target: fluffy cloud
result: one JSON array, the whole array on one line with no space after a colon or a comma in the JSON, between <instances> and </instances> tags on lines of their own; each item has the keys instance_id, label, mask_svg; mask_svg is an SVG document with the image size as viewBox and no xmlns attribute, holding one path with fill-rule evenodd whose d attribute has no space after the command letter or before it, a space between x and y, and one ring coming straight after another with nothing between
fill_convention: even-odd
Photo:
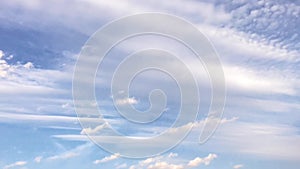
<instances>
[{"instance_id":1,"label":"fluffy cloud","mask_svg":"<svg viewBox=\"0 0 300 169\"><path fill-rule=\"evenodd\" d=\"M129 169L139 169L143 168L152 169L181 169L197 167L202 164L207 165L209 165L210 164L212 160L213 160L218 157L217 156L216 154L210 154L206 157L203 158L197 157L195 159L191 160L184 164L185 163L177 163L179 162L175 160L172 158L177 157L177 154L175 153L171 153L165 156L158 156L150 158L144 159L146 160L139 161L139 163L130 166ZM180 161L184 161L182 158Z\"/></svg>"},{"instance_id":2,"label":"fluffy cloud","mask_svg":"<svg viewBox=\"0 0 300 169\"><path fill-rule=\"evenodd\" d=\"M96 160L95 159L94 164L98 164L108 162L116 159L120 157L120 154L117 153L110 156L102 158L104 159Z\"/></svg>"},{"instance_id":3,"label":"fluffy cloud","mask_svg":"<svg viewBox=\"0 0 300 169\"><path fill-rule=\"evenodd\" d=\"M209 154L207 157L203 158L197 157L193 160L190 161L187 166L192 167L196 167L202 164L207 165L209 165L211 162L213 160L218 157L217 156L216 154Z\"/></svg>"},{"instance_id":4,"label":"fluffy cloud","mask_svg":"<svg viewBox=\"0 0 300 169\"><path fill-rule=\"evenodd\" d=\"M34 68L34 67L33 63L29 62L23 65L21 64L11 65L6 62L6 60L4 60L5 53L1 50L0 51L0 77L5 78L7 80L17 80L13 77L15 77L20 74L20 69L21 71L23 70L22 68L30 69ZM5 59L10 60L13 56L12 54Z\"/></svg>"},{"instance_id":5,"label":"fluffy cloud","mask_svg":"<svg viewBox=\"0 0 300 169\"><path fill-rule=\"evenodd\" d=\"M32 62L28 62L22 66L24 66L24 68L29 69L34 68L34 66Z\"/></svg>"}]
</instances>

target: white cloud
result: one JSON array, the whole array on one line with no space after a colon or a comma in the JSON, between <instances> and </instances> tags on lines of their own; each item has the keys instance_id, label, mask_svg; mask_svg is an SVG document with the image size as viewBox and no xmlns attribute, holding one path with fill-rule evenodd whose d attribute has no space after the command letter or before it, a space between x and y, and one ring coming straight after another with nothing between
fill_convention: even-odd
<instances>
[{"instance_id":1,"label":"white cloud","mask_svg":"<svg viewBox=\"0 0 300 169\"><path fill-rule=\"evenodd\" d=\"M34 68L34 66L32 62L28 62L22 66L25 68L28 69Z\"/></svg>"},{"instance_id":2,"label":"white cloud","mask_svg":"<svg viewBox=\"0 0 300 169\"><path fill-rule=\"evenodd\" d=\"M53 135L52 137L61 139L71 141L90 141L90 139L85 135L75 135L67 134L65 135Z\"/></svg>"},{"instance_id":3,"label":"white cloud","mask_svg":"<svg viewBox=\"0 0 300 169\"><path fill-rule=\"evenodd\" d=\"M235 98L232 98L231 101L234 102L229 104L239 105L241 107L245 108L245 110L258 111L274 112L281 113L293 112L300 109L300 105L295 102L288 101L282 100L268 99L248 98L244 98L239 97Z\"/></svg>"},{"instance_id":4,"label":"white cloud","mask_svg":"<svg viewBox=\"0 0 300 169\"><path fill-rule=\"evenodd\" d=\"M8 60L9 60L13 59L14 55L10 54L12 55L10 55L7 57L5 58ZM1 59L1 58L0 57L0 59Z\"/></svg>"},{"instance_id":5,"label":"white cloud","mask_svg":"<svg viewBox=\"0 0 300 169\"><path fill-rule=\"evenodd\" d=\"M250 35L244 32L240 32L234 29L224 28L220 28L208 25L201 24L197 27L206 35L207 35L214 45L220 56L223 61L223 67L225 75L226 83L227 88L233 91L247 93L255 92L259 94L271 94L269 93L281 94L296 95L297 93L299 81L295 80L298 76L289 66L285 67L279 66L284 62L291 64L299 62L299 51L294 50L290 50L261 41L255 39ZM249 62L256 63L255 65L248 64ZM195 69L197 69L198 65L194 65Z\"/></svg>"},{"instance_id":6,"label":"white cloud","mask_svg":"<svg viewBox=\"0 0 300 169\"><path fill-rule=\"evenodd\" d=\"M8 64L5 60L0 58L0 77L2 77L0 80L0 92L7 95L13 95L18 94L20 97L24 94L39 95L47 94L47 98L50 94L51 96L56 95L66 94L71 91L69 91L63 88L60 83L70 82L72 77L72 69L67 68L64 70L53 70L41 69L35 68L32 62L28 62L25 64L16 63L18 64Z\"/></svg>"},{"instance_id":7,"label":"white cloud","mask_svg":"<svg viewBox=\"0 0 300 169\"><path fill-rule=\"evenodd\" d=\"M250 92L254 92L262 94L272 94L270 93L279 94L286 94L293 95L297 94L296 84L294 80L290 79L287 79L287 78L283 72L267 71L259 71L255 69L253 69L237 66L225 66L224 69L227 86L230 90L234 91L238 91L238 90L249 93ZM291 83L287 83L288 80Z\"/></svg>"},{"instance_id":8,"label":"white cloud","mask_svg":"<svg viewBox=\"0 0 300 169\"><path fill-rule=\"evenodd\" d=\"M69 123L77 123L78 118L77 117L63 116L45 115L38 115L22 114L4 113L0 113L1 120L0 121L3 122L13 122L17 121L28 122L49 122L47 123L53 122L53 123L55 122L60 123L58 122Z\"/></svg>"},{"instance_id":9,"label":"white cloud","mask_svg":"<svg viewBox=\"0 0 300 169\"><path fill-rule=\"evenodd\" d=\"M237 59L242 59L251 58L255 60L262 60L285 61L294 62L300 59L296 56L299 55L298 51L285 49L271 44L267 44L267 42L256 40L251 37L251 34L246 34L248 33L238 31L234 29L213 27L208 25L199 25L199 29L209 36L215 46L222 56L229 57L233 57L244 56Z\"/></svg>"},{"instance_id":10,"label":"white cloud","mask_svg":"<svg viewBox=\"0 0 300 169\"><path fill-rule=\"evenodd\" d=\"M195 137L190 138L189 137L189 141L198 142L199 142L198 137L201 130L206 121L207 120L211 121L215 120L216 121L221 123L219 124L225 124L234 122L238 119L237 117L233 117L233 118L226 119L228 118L220 119L204 119L204 120L193 123L189 123L185 125L175 128L168 128L162 127L162 130L165 130L166 133L171 133L172 137L158 139L154 141L147 143L147 146L145 147L146 142L138 142L140 143L132 142L128 142L127 145L127 149L141 149L144 151L152 151L173 143L174 138L175 138L183 132L184 132L189 128L193 126L193 130L192 131L196 133L194 134L189 134L193 136ZM105 133L108 135L97 135L93 136L94 140L99 142L100 143L113 145L118 144L121 142L125 141L125 139L127 139L122 136L109 135L109 133ZM62 139L67 140L83 141L87 141L89 139L84 135L70 135L66 134L68 135L54 135L53 137ZM147 133L158 130L161 130L161 128L155 127L154 128L148 127L150 128L144 130L143 132ZM158 159L154 158L156 159L148 158L147 160L140 162L143 163L149 163L154 161ZM174 153L170 153L168 158L172 158L177 156L178 155ZM137 137L131 137L134 138L139 139L143 139L146 137L139 136Z\"/></svg>"},{"instance_id":11,"label":"white cloud","mask_svg":"<svg viewBox=\"0 0 300 169\"><path fill-rule=\"evenodd\" d=\"M233 168L234 169L240 169L244 167L244 165L240 164L236 164L238 165L234 165Z\"/></svg>"},{"instance_id":12,"label":"white cloud","mask_svg":"<svg viewBox=\"0 0 300 169\"><path fill-rule=\"evenodd\" d=\"M196 167L202 164L207 165L209 165L211 162L213 160L218 157L217 156L216 154L209 154L207 157L203 158L197 157L194 159L190 161L189 162L187 166L192 167Z\"/></svg>"},{"instance_id":13,"label":"white cloud","mask_svg":"<svg viewBox=\"0 0 300 169\"><path fill-rule=\"evenodd\" d=\"M19 167L23 166L27 164L27 161L17 161L17 162L4 166L3 169L9 169L15 167Z\"/></svg>"},{"instance_id":14,"label":"white cloud","mask_svg":"<svg viewBox=\"0 0 300 169\"><path fill-rule=\"evenodd\" d=\"M136 164L131 165L129 168L130 169L138 169L142 168L153 169L157 169L164 168L168 169L173 168L183 167L182 165L178 164L170 164L170 163L166 161L169 160L174 157L176 156L173 156L177 153L171 153L166 156L157 156L148 158L140 161Z\"/></svg>"},{"instance_id":15,"label":"white cloud","mask_svg":"<svg viewBox=\"0 0 300 169\"><path fill-rule=\"evenodd\" d=\"M151 157L146 159L139 162L138 165L142 167L145 166L146 166L157 161L158 161L164 157L162 156L158 156L154 157Z\"/></svg>"},{"instance_id":16,"label":"white cloud","mask_svg":"<svg viewBox=\"0 0 300 169\"><path fill-rule=\"evenodd\" d=\"M226 12L222 6L217 7L210 3L203 2L189 1L174 0L172 3L163 2L156 0L149 1L141 3L141 2L133 0L127 1L126 3L122 1L117 1L111 2L90 0L89 3L98 5L99 8L105 6L111 9L113 15L128 14L126 15L141 12L153 11L154 8L158 12L178 13L178 11L180 15L189 17L195 15L203 22L211 24L212 23L223 23L231 19L231 14Z\"/></svg>"},{"instance_id":17,"label":"white cloud","mask_svg":"<svg viewBox=\"0 0 300 169\"><path fill-rule=\"evenodd\" d=\"M124 16L144 12L161 12L179 15L183 17L190 17L197 16L197 20L210 24L218 24L226 22L230 20L231 14L225 11L224 7L222 5L216 6L211 3L190 1L186 1L176 0L172 3L162 2L158 0L146 1L141 2L134 0L125 1L119 0L114 1L96 0L90 0L84 1L76 0L71 4L67 4L63 1L52 3L48 3L44 1L38 0L31 2L17 0L13 0L8 2L4 2L2 5L6 8L11 9L17 5L23 9L27 9L31 11L36 11L47 24L61 22L67 26L87 35L92 34L100 26L99 22L94 23L95 20L100 21L110 19L115 19ZM33 19L31 15L25 14L20 18L28 21L28 23L32 24L36 22L36 19ZM86 15L79 15L84 12ZM51 9L56 9L54 13ZM88 24L91 26L81 26ZM76 9L77 13L72 12ZM100 15L104 13L106 15ZM79 19L82 22L78 22Z\"/></svg>"},{"instance_id":18,"label":"white cloud","mask_svg":"<svg viewBox=\"0 0 300 169\"><path fill-rule=\"evenodd\" d=\"M89 128L91 127L87 128L83 128L81 132L79 133L82 134L93 135L98 133L100 131L108 126L108 125L109 124L105 123L101 125L98 125L98 126L94 128Z\"/></svg>"},{"instance_id":19,"label":"white cloud","mask_svg":"<svg viewBox=\"0 0 300 169\"><path fill-rule=\"evenodd\" d=\"M68 153L64 153L62 154L49 157L46 159L51 161L54 160L61 160L68 159L81 155L79 153L71 152L66 152Z\"/></svg>"},{"instance_id":20,"label":"white cloud","mask_svg":"<svg viewBox=\"0 0 300 169\"><path fill-rule=\"evenodd\" d=\"M73 158L79 156L90 148L93 144L89 142L84 144L83 144L76 147L70 150L69 150L57 155L51 156L45 159L49 162L50 162L54 160L65 160Z\"/></svg>"},{"instance_id":21,"label":"white cloud","mask_svg":"<svg viewBox=\"0 0 300 169\"><path fill-rule=\"evenodd\" d=\"M4 78L5 77L6 77L8 72L10 69L10 67L5 60L1 60L0 58L0 77Z\"/></svg>"},{"instance_id":22,"label":"white cloud","mask_svg":"<svg viewBox=\"0 0 300 169\"><path fill-rule=\"evenodd\" d=\"M108 162L116 159L120 157L120 154L117 153L110 156L102 158L104 159L96 160L95 159L94 164L98 164Z\"/></svg>"},{"instance_id":23,"label":"white cloud","mask_svg":"<svg viewBox=\"0 0 300 169\"><path fill-rule=\"evenodd\" d=\"M53 95L67 94L69 91L60 87L59 88L59 84L67 81L71 81L71 72L65 72L57 70L51 70L37 69L31 66L31 64L19 65L10 65L4 60L0 60L0 73L3 79L1 79L0 92L7 94L20 94L18 95L25 94L40 95L44 94Z\"/></svg>"},{"instance_id":24,"label":"white cloud","mask_svg":"<svg viewBox=\"0 0 300 169\"><path fill-rule=\"evenodd\" d=\"M8 95L13 95L18 94L22 97L25 95L30 95L41 96L43 95L54 96L56 93L57 95L64 94L65 91L62 89L46 86L39 85L33 84L34 85L26 84L26 83L22 85L22 84L16 82L6 81L1 81L0 88L1 93ZM0 72L3 77L7 76L7 72Z\"/></svg>"},{"instance_id":25,"label":"white cloud","mask_svg":"<svg viewBox=\"0 0 300 169\"><path fill-rule=\"evenodd\" d=\"M233 117L229 119L227 118L222 118L220 122L222 124L234 122L238 120L240 118L238 117Z\"/></svg>"},{"instance_id":26,"label":"white cloud","mask_svg":"<svg viewBox=\"0 0 300 169\"><path fill-rule=\"evenodd\" d=\"M138 102L139 101L134 98L136 97L131 97L131 98L117 99L116 102L117 105L121 105L132 104L137 104Z\"/></svg>"},{"instance_id":27,"label":"white cloud","mask_svg":"<svg viewBox=\"0 0 300 169\"><path fill-rule=\"evenodd\" d=\"M68 68L61 70L51 70L35 68L31 62L24 64L9 64L4 60L0 58L0 92L3 97L0 97L0 122L5 123L33 123L45 126L52 125L63 127L71 127L79 123L73 108L68 108L72 105L66 105L60 106L64 103L68 103L72 102L70 85L72 77L72 69L68 67ZM101 121L101 119L94 118L95 121ZM84 120L93 120L89 119L81 119Z\"/></svg>"},{"instance_id":28,"label":"white cloud","mask_svg":"<svg viewBox=\"0 0 300 169\"><path fill-rule=\"evenodd\" d=\"M126 163L122 163L124 164L121 164L117 166L116 165L116 169L118 169L127 168L127 164Z\"/></svg>"},{"instance_id":29,"label":"white cloud","mask_svg":"<svg viewBox=\"0 0 300 169\"><path fill-rule=\"evenodd\" d=\"M284 135L295 128L283 127L276 124L272 127L272 125L252 124L248 123L235 126L228 130L230 132L224 132L229 145L236 149L240 153L244 153L258 155L266 157L271 157L291 159L298 159L294 147L298 145L299 137L294 133L291 135ZM226 28L227 30L218 29L216 34L211 36L219 45L219 49L222 47L225 54L235 59L242 58L251 58L263 62L273 60L295 62L299 60L297 51L290 51L280 46L278 47L274 44L251 40L251 34L240 34L234 31ZM286 77L281 77L281 73L277 75L274 71L258 71L258 68L246 68L244 64L237 66L233 66L225 67L225 73L230 87L235 90L242 90L250 93L254 92L266 94L284 94L297 95L298 93L296 86L300 82L295 82ZM0 77L11 78L12 82L1 82L0 89L3 95L20 93L25 94L32 93L47 94L60 92L47 82L52 73L57 74L62 72L52 71L31 72L28 78L21 79L14 77L8 77L9 74L19 68L8 65L5 60L0 60ZM213 4L189 1L183 4L181 1L176 1L172 4L163 2L158 10L165 11L173 11L183 13L187 16L195 14L199 14L206 23L217 23L229 20L231 15L219 9L212 5ZM123 2L89 1L90 4L98 4L97 7L86 5L94 8L89 11L90 16L98 16L95 11L104 11L93 9L96 8L106 9L112 16L117 16L151 8L152 5L155 9L161 1L153 1L145 3L146 5L131 3L134 1L128 2ZM27 115L4 113L0 112L1 121L39 121L46 122L58 120L58 122L76 122L74 117L40 115ZM25 4L26 8L41 10L46 9L54 9L46 5L42 5L41 1L18 1L10 3L13 4ZM66 15L69 17L57 17L53 14L54 18L62 18L68 22L66 24L73 23L70 20L69 11L60 10L56 13ZM57 137L73 140L73 138L86 140L86 136L70 135L62 135ZM266 104L273 105L273 108L285 106L276 102L266 102L258 102L259 106ZM138 100L121 100L120 104L136 104ZM76 1L77 11L86 11L83 5L79 5ZM171 165L167 162L157 162L153 166ZM101 128L99 125L98 128L86 128L87 131L92 133ZM260 18L259 12L252 10L249 15L256 15ZM32 65L25 65L22 67L35 69ZM225 119L220 122L225 123L232 120ZM279 7L275 7L271 10L280 11ZM34 79L33 83L30 82L30 78ZM75 29L83 27L74 26ZM74 7L72 2L70 9ZM47 85L38 86L42 83ZM84 20L73 17L81 21ZM22 76L26 76L27 71ZM287 73L282 70L283 74ZM234 142L235 146L231 146ZM231 131L236 131L237 128L237 133ZM299 106L293 105L297 108ZM181 130L174 130L179 132Z\"/></svg>"},{"instance_id":30,"label":"white cloud","mask_svg":"<svg viewBox=\"0 0 300 169\"><path fill-rule=\"evenodd\" d=\"M216 48L223 62L224 74L225 72L226 85L230 92L248 93L265 94L272 94L297 95L299 92L299 80L297 71L293 70L296 67L292 66L299 61L299 51L288 49L278 45L266 42L267 40L263 38L253 38L252 34L245 33L231 28L220 28L209 25L201 24L197 26L204 34L208 36ZM284 63L287 66L280 66ZM197 65L194 65L195 69L197 69Z\"/></svg>"},{"instance_id":31,"label":"white cloud","mask_svg":"<svg viewBox=\"0 0 300 169\"><path fill-rule=\"evenodd\" d=\"M166 162L157 162L154 164L152 164L147 167L147 169L184 169L184 166L182 165L170 164Z\"/></svg>"},{"instance_id":32,"label":"white cloud","mask_svg":"<svg viewBox=\"0 0 300 169\"><path fill-rule=\"evenodd\" d=\"M177 153L173 153L171 152L168 156L169 158L173 158L178 156L178 154Z\"/></svg>"},{"instance_id":33,"label":"white cloud","mask_svg":"<svg viewBox=\"0 0 300 169\"><path fill-rule=\"evenodd\" d=\"M138 164L131 165L129 168L130 169L139 169L143 168L152 169L182 169L186 168L197 167L201 164L209 165L213 159L214 159L218 156L215 154L210 154L206 157L203 158L197 157L193 160L191 160L186 163L182 163L182 161L187 161L184 159L179 159L181 160L172 159L176 157L177 157L177 153L172 153L172 152L165 156L159 156L148 158L144 160L138 162Z\"/></svg>"},{"instance_id":34,"label":"white cloud","mask_svg":"<svg viewBox=\"0 0 300 169\"><path fill-rule=\"evenodd\" d=\"M147 1L149 2L143 4L147 8L156 8L156 9L162 12L175 13L176 11L177 15L189 17L196 16L199 21L200 19L202 23L211 24L217 24L224 23L228 22L231 18L231 14L225 11L222 5L216 6L211 3L196 1L187 1L175 0L171 3L158 1L159 0L154 0L156 1ZM157 8L157 4L160 4L158 8L158 9Z\"/></svg>"},{"instance_id":35,"label":"white cloud","mask_svg":"<svg viewBox=\"0 0 300 169\"><path fill-rule=\"evenodd\" d=\"M0 51L0 58L1 60L3 56L5 56L4 52L1 50Z\"/></svg>"},{"instance_id":36,"label":"white cloud","mask_svg":"<svg viewBox=\"0 0 300 169\"><path fill-rule=\"evenodd\" d=\"M62 103L62 108L67 109L71 107L72 107L70 103L64 103L63 105Z\"/></svg>"},{"instance_id":37,"label":"white cloud","mask_svg":"<svg viewBox=\"0 0 300 169\"><path fill-rule=\"evenodd\" d=\"M40 163L43 158L42 156L38 156L34 158L34 162L39 163Z\"/></svg>"},{"instance_id":38,"label":"white cloud","mask_svg":"<svg viewBox=\"0 0 300 169\"><path fill-rule=\"evenodd\" d=\"M219 128L216 132L214 136L214 140L210 140L210 144L217 144L221 147L223 152L236 153L243 154L252 155L256 157L267 159L277 159L284 160L295 161L299 160L299 152L294 148L300 146L300 137L298 133L298 128L293 126L276 124L258 123L260 122L241 122L231 123L223 126ZM219 151L216 149L212 146L210 150L213 151Z\"/></svg>"},{"instance_id":39,"label":"white cloud","mask_svg":"<svg viewBox=\"0 0 300 169\"><path fill-rule=\"evenodd\" d=\"M170 128L169 127L168 132L175 133L181 132L187 129L187 128L191 128L191 126L194 130L198 130L202 128L204 124L209 122L210 123L219 123L220 125L222 124L234 122L238 120L239 119L238 117L226 118L211 118L209 117L202 120L198 121L197 121L193 123L189 123L185 125L178 127Z\"/></svg>"},{"instance_id":40,"label":"white cloud","mask_svg":"<svg viewBox=\"0 0 300 169\"><path fill-rule=\"evenodd\" d=\"M174 139L178 139L178 137L187 131L189 130L187 129L193 128L194 131L201 131L201 129L206 122L211 122L216 121L216 123L224 124L225 123L234 122L237 118L233 117L235 118L225 120L213 118L205 119L204 120L186 124L179 127L167 128L167 130L164 126L163 129L165 129L165 133L169 135L169 137L167 138L161 138L157 139L154 141L146 140L143 142L133 142L127 143L127 148L130 149L136 149L140 148L144 151L153 151L157 149L159 150L161 147L165 147L167 145L173 144ZM101 136L103 135L101 135L93 137L94 140L100 142L98 143L113 144L118 144L118 143L126 140L128 138L126 138L122 136L108 135ZM143 139L146 137L138 136L136 137L131 137L140 140L138 139ZM151 127L150 129L149 127L149 131L145 129L144 133L145 132L147 132L152 131ZM195 139L194 142L200 141L197 139L199 138L192 138ZM78 139L77 136L74 136L74 139ZM143 145L147 144L148 146L146 147ZM72 136L70 136L69 139L72 139Z\"/></svg>"},{"instance_id":41,"label":"white cloud","mask_svg":"<svg viewBox=\"0 0 300 169\"><path fill-rule=\"evenodd\" d=\"M202 24L197 27L209 36L216 48L222 60L224 60L223 65L226 82L226 86L230 92L236 92L244 94L247 93L264 94L262 95L271 94L281 94L296 95L298 94L297 90L300 83L295 72L292 72L289 67L282 67L280 62L284 61L290 64L297 62L299 54L297 51L292 51L254 40L253 40L251 36L245 33L241 33L233 29L225 28L219 28ZM145 44L136 42L133 40L128 42L128 44L123 48L130 49L139 49L143 47L145 48ZM195 72L199 72L200 63L192 61L187 63ZM172 49L165 45L161 45L160 43L156 43L157 46L168 50ZM258 64L250 65L248 61L256 62ZM200 74L201 78L207 74ZM171 62L167 66L173 66ZM151 79L154 77L146 77ZM264 65L260 63L267 63ZM176 51L174 52L178 53L180 52ZM170 44L174 46L174 44Z\"/></svg>"}]
</instances>

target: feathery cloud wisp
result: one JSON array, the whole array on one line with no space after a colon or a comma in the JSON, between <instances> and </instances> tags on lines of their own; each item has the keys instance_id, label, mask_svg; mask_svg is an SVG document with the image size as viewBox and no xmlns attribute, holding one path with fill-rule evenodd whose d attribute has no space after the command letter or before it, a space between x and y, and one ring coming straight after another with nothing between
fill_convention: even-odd
<instances>
[{"instance_id":1,"label":"feathery cloud wisp","mask_svg":"<svg viewBox=\"0 0 300 169\"><path fill-rule=\"evenodd\" d=\"M17 162L4 166L4 168L2 169L8 169L19 166L19 167L23 166L27 164L27 161L17 161Z\"/></svg>"}]
</instances>

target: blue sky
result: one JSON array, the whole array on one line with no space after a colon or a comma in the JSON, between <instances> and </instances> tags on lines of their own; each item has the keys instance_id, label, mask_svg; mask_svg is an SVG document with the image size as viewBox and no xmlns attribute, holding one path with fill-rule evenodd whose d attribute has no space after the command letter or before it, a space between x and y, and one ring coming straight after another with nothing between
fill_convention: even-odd
<instances>
[{"instance_id":1,"label":"blue sky","mask_svg":"<svg viewBox=\"0 0 300 169\"><path fill-rule=\"evenodd\" d=\"M300 94L300 32L298 27L300 23L300 0L282 0L274 1L268 0L252 1L240 0L166 1L153 0L147 1L127 1L117 0L113 1L91 0L84 1L78 0L47 1L37 0L5 0L0 2L0 127L1 134L0 145L0 168L7 169L19 168L28 169L78 168L82 169L103 168L196 168L219 169L269 169L280 168L298 169L300 158ZM137 78L131 87L131 98L120 102L133 104L142 111L150 105L147 100L149 91L155 86L165 91L168 98L167 108L161 119L147 126L128 122L113 109L108 80L117 63L126 55L132 52L149 46L173 50L182 55L197 74L197 80L201 85L199 90L203 107L200 111L191 133L176 147L157 156L139 159L122 158L118 153L110 153L95 145L85 136L85 132L96 132L90 128L82 129L77 119L72 96L72 80L75 63L81 48L92 34L102 26L120 17L145 12L160 12L176 15L190 21L211 41L219 55L222 63L226 80L227 98L221 123L214 135L205 143L200 145L198 141L205 117L206 107L209 102L210 91L207 82L207 76L203 67L196 64L187 55L183 55L184 50L177 44L165 38L158 38L153 36L137 37L119 45L119 50L112 51L104 61L96 79L96 96L103 117L118 131L130 136L154 136L170 127L178 114L178 94L173 80L168 76L154 72L147 72ZM109 143L114 147L118 143ZM153 145L147 145L150 150Z\"/></svg>"}]
</instances>

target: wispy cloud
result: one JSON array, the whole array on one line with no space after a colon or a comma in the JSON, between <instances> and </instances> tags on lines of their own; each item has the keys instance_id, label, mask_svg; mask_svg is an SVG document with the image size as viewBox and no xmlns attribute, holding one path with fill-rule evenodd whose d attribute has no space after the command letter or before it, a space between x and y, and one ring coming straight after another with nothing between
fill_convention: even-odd
<instances>
[{"instance_id":1,"label":"wispy cloud","mask_svg":"<svg viewBox=\"0 0 300 169\"><path fill-rule=\"evenodd\" d=\"M258 123L244 122L240 121L235 123L230 123L221 127L215 134L215 138L218 143L223 147L223 151L228 152L235 152L241 154L245 154L252 155L269 159L279 159L283 160L295 161L299 160L299 152L295 150L295 147L299 147L300 136L298 134L298 128L287 125L270 124ZM212 151L215 148L211 147Z\"/></svg>"},{"instance_id":2,"label":"wispy cloud","mask_svg":"<svg viewBox=\"0 0 300 169\"><path fill-rule=\"evenodd\" d=\"M240 66L233 66L231 67L224 67L227 85L230 90L234 92L236 92L249 93L254 92L258 94L280 94L295 95L298 93L296 84L298 83L293 80L289 80L290 84L285 82L286 77L287 76L282 73L273 71L260 71L256 69L253 69Z\"/></svg>"},{"instance_id":3,"label":"wispy cloud","mask_svg":"<svg viewBox=\"0 0 300 169\"><path fill-rule=\"evenodd\" d=\"M125 163L122 164L118 165L117 164L116 169L118 169L127 168L127 164Z\"/></svg>"},{"instance_id":4,"label":"wispy cloud","mask_svg":"<svg viewBox=\"0 0 300 169\"><path fill-rule=\"evenodd\" d=\"M57 123L61 122L62 123L73 123L73 124L78 122L78 118L76 117L64 116L46 115L40 115L24 114L20 114L4 113L0 113L1 120L0 121L3 122L14 122L18 121L23 120L22 122L34 122L38 123L40 122Z\"/></svg>"},{"instance_id":5,"label":"wispy cloud","mask_svg":"<svg viewBox=\"0 0 300 169\"><path fill-rule=\"evenodd\" d=\"M60 155L57 155L49 157L46 159L51 161L54 160L61 160L68 159L81 155L79 153L71 152L67 152L69 153L64 153Z\"/></svg>"},{"instance_id":6,"label":"wispy cloud","mask_svg":"<svg viewBox=\"0 0 300 169\"><path fill-rule=\"evenodd\" d=\"M64 134L66 135L53 135L52 137L61 139L71 141L86 141L84 142L89 141L91 140L85 135L76 135L66 134L68 135Z\"/></svg>"},{"instance_id":7,"label":"wispy cloud","mask_svg":"<svg viewBox=\"0 0 300 169\"><path fill-rule=\"evenodd\" d=\"M108 126L108 125L109 124L105 123L101 125L98 125L98 126L94 128L89 128L91 127L87 128L83 128L81 132L79 133L82 134L93 135L98 133L100 131Z\"/></svg>"},{"instance_id":8,"label":"wispy cloud","mask_svg":"<svg viewBox=\"0 0 300 169\"><path fill-rule=\"evenodd\" d=\"M17 161L17 162L10 164L7 165L2 168L4 169L8 169L16 167L20 167L26 165L27 163L27 161Z\"/></svg>"},{"instance_id":9,"label":"wispy cloud","mask_svg":"<svg viewBox=\"0 0 300 169\"><path fill-rule=\"evenodd\" d=\"M300 83L299 78L299 18L300 6L295 2L284 2L267 0L255 2L235 1L229 3L216 1L205 2L176 0L171 3L154 0L143 2L133 0L126 2L121 0L115 1L94 0L82 1L76 0L72 3L65 1L51 3L38 0L31 1L14 0L10 1L1 1L0 21L7 19L7 25L12 24L23 26L29 29L36 25L34 29L44 31L41 27L55 27L61 24L65 27L73 29L86 35L90 35L106 21L133 13L154 11L180 15L195 23L200 30L209 37L215 46L222 59L230 96L234 95L236 100L229 98L227 113L231 113L234 118L214 119L210 120L220 120L223 125L217 132L212 141L217 141L220 146L214 149L221 152L251 155L260 158L287 160L299 160L299 154L294 147L299 147L298 117L296 113L299 108L297 103ZM51 138L59 138L70 141L90 141L87 137L79 134L93 134L101 131L107 126L99 125L87 127L75 134L73 130L67 130L78 126L76 115L71 104L65 104L71 102L71 70L48 70L39 68L34 62L21 62L17 64L10 64L10 58L13 60L17 58L4 51L0 50L0 109L0 122L18 124L39 124L59 129L64 129L71 134L58 133ZM183 162L175 162L167 158L174 158L181 155L169 154L169 157L149 158L133 166L143 165L149 168L184 168L195 165L209 164L215 155L211 154L206 157L199 157ZM81 154L77 151L71 151L45 158L37 157L33 160L37 163L46 160L70 159ZM204 121L200 122L191 123L175 128L171 128L167 132L180 133L183 129L193 125L198 132ZM121 100L117 100L117 104L136 104L142 101L133 98L128 98ZM4 168L20 167L26 165L26 161L19 161L8 165ZM166 129L165 126L147 128L140 133L152 132L159 129ZM98 164L102 161L120 160L113 155L98 160ZM113 145L119 142L110 142L116 139L108 136L102 140ZM292 114L292 121L280 122L288 113ZM243 118L245 111L251 112L251 118ZM99 118L87 119L89 121L103 121ZM243 167L240 163L232 167L236 169ZM149 146L149 150L160 144L156 143ZM123 163L120 167L126 168L131 165ZM199 65L195 64L195 70L199 70ZM21 15L14 11L23 11ZM165 143L169 140L161 140L161 143ZM252 97L245 99L244 95ZM130 145L133 147L145 145Z\"/></svg>"},{"instance_id":10,"label":"wispy cloud","mask_svg":"<svg viewBox=\"0 0 300 169\"><path fill-rule=\"evenodd\" d=\"M92 146L92 143L87 143L80 145L72 149L66 151L57 155L54 155L46 158L44 159L48 161L61 160L71 159L78 156L79 156L87 150Z\"/></svg>"},{"instance_id":11,"label":"wispy cloud","mask_svg":"<svg viewBox=\"0 0 300 169\"><path fill-rule=\"evenodd\" d=\"M152 151L158 149L162 146L168 145L172 143L174 138L175 138L188 130L188 129L193 128L193 132L194 132L193 136L197 136L199 137L200 132L202 128L206 122L214 122L218 123L218 121L221 125L229 123L233 123L237 121L238 120L237 116L232 118L225 118L221 119L213 118L209 118L199 121L193 123L189 123L185 125L183 125L179 127L165 128L166 127L158 128L160 127L152 128L150 127L143 130L142 133L146 133L153 132L153 130L165 130L166 133L171 133L169 134L173 137L157 139L155 141L147 143L145 142L133 143L127 143L127 148L130 149L137 149L141 148L145 151ZM93 137L94 141L98 141L100 143L109 144L113 146L114 145L127 139L122 136L110 135L112 133L107 133L104 135L96 135ZM77 134L73 135L68 134L66 135L53 135L53 137L71 141L87 141L88 139L85 135L81 135ZM197 137L193 137L188 141L197 142L199 141ZM142 139L145 137L137 136L132 138L140 139ZM170 157L176 157L176 154L170 154ZM143 145L147 144L147 148Z\"/></svg>"}]
</instances>

